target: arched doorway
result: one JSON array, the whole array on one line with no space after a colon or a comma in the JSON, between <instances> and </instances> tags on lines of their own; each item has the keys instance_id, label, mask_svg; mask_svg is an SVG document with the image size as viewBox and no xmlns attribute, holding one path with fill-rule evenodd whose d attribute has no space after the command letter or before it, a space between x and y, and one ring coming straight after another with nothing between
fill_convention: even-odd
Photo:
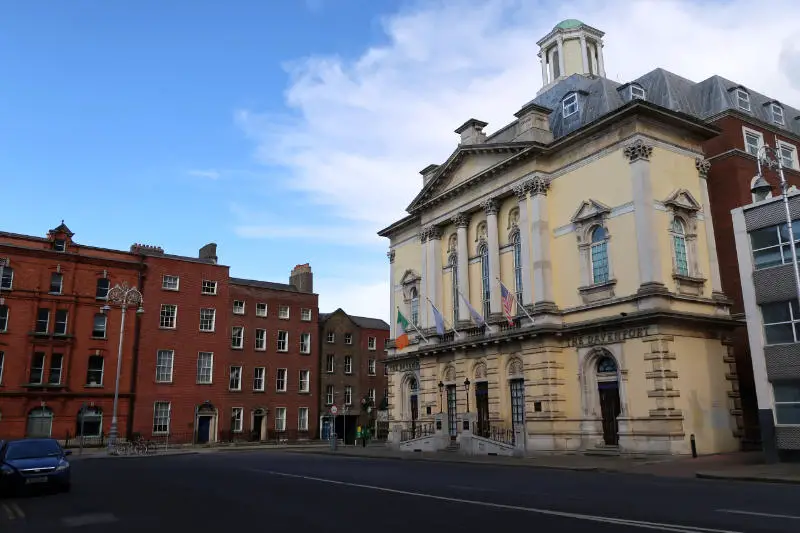
<instances>
[{"instance_id":1,"label":"arched doorway","mask_svg":"<svg viewBox=\"0 0 800 533\"><path fill-rule=\"evenodd\" d=\"M203 444L216 441L217 415L217 409L209 402L207 401L196 407L195 427L196 435L196 443Z\"/></svg>"},{"instance_id":2,"label":"arched doorway","mask_svg":"<svg viewBox=\"0 0 800 533\"><path fill-rule=\"evenodd\" d=\"M266 421L267 415L266 409L262 408L256 408L252 414L252 434L251 439L255 441L266 441L266 431L267 425Z\"/></svg>"},{"instance_id":3,"label":"arched doorway","mask_svg":"<svg viewBox=\"0 0 800 533\"><path fill-rule=\"evenodd\" d=\"M604 353L597 360L595 368L602 422L603 438L606 445L615 446L619 444L618 417L621 411L618 370L617 364L614 358L608 354Z\"/></svg>"},{"instance_id":4,"label":"arched doorway","mask_svg":"<svg viewBox=\"0 0 800 533\"><path fill-rule=\"evenodd\" d=\"M46 407L39 407L31 410L28 416L26 432L26 437L33 438L51 437L52 429L53 414L52 410Z\"/></svg>"},{"instance_id":5,"label":"arched doorway","mask_svg":"<svg viewBox=\"0 0 800 533\"><path fill-rule=\"evenodd\" d=\"M419 414L419 404L418 397L419 387L417 378L413 377L408 381L409 393L409 399L410 415L412 428L412 432L416 435L416 425Z\"/></svg>"}]
</instances>

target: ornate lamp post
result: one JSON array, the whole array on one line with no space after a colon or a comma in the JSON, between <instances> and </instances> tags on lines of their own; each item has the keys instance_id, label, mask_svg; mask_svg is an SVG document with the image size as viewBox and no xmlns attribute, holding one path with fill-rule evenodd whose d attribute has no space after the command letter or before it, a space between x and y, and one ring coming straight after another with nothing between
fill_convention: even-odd
<instances>
[{"instance_id":1,"label":"ornate lamp post","mask_svg":"<svg viewBox=\"0 0 800 533\"><path fill-rule=\"evenodd\" d=\"M438 384L440 400L440 413L443 413L443 393L444 385L442 381L441 380Z\"/></svg>"},{"instance_id":2,"label":"ornate lamp post","mask_svg":"<svg viewBox=\"0 0 800 533\"><path fill-rule=\"evenodd\" d=\"M788 230L790 249L795 278L796 294L800 301L800 269L798 262L791 212L788 197L789 185L785 178L779 142L776 135L775 140L775 148L765 144L760 147L756 154L757 162L757 177L750 191L758 198L764 199L771 191L771 187L763 177L762 164L771 169L775 168L778 174Z\"/></svg>"},{"instance_id":3,"label":"ornate lamp post","mask_svg":"<svg viewBox=\"0 0 800 533\"><path fill-rule=\"evenodd\" d=\"M121 308L121 318L114 394L112 420L109 435L108 449L111 451L118 437L118 411L119 385L121 372L125 325L126 311L129 306L137 308L136 314L141 315L144 311L142 304L143 298L141 292L135 287L129 287L126 281L121 284L117 284L108 291L107 296L107 302L100 310L106 315L111 309L110 303Z\"/></svg>"},{"instance_id":4,"label":"ornate lamp post","mask_svg":"<svg viewBox=\"0 0 800 533\"><path fill-rule=\"evenodd\" d=\"M466 394L466 411L468 414L470 410L469 403L469 398L470 384L471 384L468 378L464 380L464 387Z\"/></svg>"}]
</instances>

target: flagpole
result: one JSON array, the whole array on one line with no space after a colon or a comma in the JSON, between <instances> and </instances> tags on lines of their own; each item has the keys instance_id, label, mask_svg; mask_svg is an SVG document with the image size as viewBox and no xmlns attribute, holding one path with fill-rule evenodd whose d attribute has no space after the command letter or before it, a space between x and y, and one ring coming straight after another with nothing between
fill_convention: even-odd
<instances>
[{"instance_id":1,"label":"flagpole","mask_svg":"<svg viewBox=\"0 0 800 533\"><path fill-rule=\"evenodd\" d=\"M453 323L446 320L441 312L430 299L430 298L426 296L426 298L428 301L432 306L439 314L442 318L442 320L447 324L445 325L449 324L453 332L459 337L461 337L461 335L459 331L458 331Z\"/></svg>"},{"instance_id":2,"label":"flagpole","mask_svg":"<svg viewBox=\"0 0 800 533\"><path fill-rule=\"evenodd\" d=\"M486 319L472 307L470 303L468 298L463 295L458 289L457 291L458 293L470 309L470 317L471 321L475 322L476 326L483 326L489 329L489 325L486 323ZM475 313L480 317L482 323L478 323L475 319Z\"/></svg>"},{"instance_id":3,"label":"flagpole","mask_svg":"<svg viewBox=\"0 0 800 533\"><path fill-rule=\"evenodd\" d=\"M520 304L520 303L517 299L515 294L510 291L507 286L505 286L498 276L496 279L506 290L514 299L517 304L517 307L522 309L525 315L530 319L533 324L534 322L533 317L529 314L524 305Z\"/></svg>"},{"instance_id":4,"label":"flagpole","mask_svg":"<svg viewBox=\"0 0 800 533\"><path fill-rule=\"evenodd\" d=\"M427 343L428 343L428 340L413 322L409 321L408 323L414 328L423 340ZM399 306L397 306L397 310L399 311Z\"/></svg>"}]
</instances>

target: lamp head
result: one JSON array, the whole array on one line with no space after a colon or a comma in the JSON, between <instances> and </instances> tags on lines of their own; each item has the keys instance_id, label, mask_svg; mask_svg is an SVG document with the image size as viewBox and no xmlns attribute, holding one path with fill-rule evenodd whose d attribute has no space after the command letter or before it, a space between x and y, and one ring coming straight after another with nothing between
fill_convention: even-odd
<instances>
[{"instance_id":1,"label":"lamp head","mask_svg":"<svg viewBox=\"0 0 800 533\"><path fill-rule=\"evenodd\" d=\"M443 391L444 385L442 381L441 380L438 384L438 387L441 393L442 389Z\"/></svg>"},{"instance_id":2,"label":"lamp head","mask_svg":"<svg viewBox=\"0 0 800 533\"><path fill-rule=\"evenodd\" d=\"M465 378L464 384L465 390L467 390L468 391L470 386L470 382L468 378L466 380Z\"/></svg>"},{"instance_id":3,"label":"lamp head","mask_svg":"<svg viewBox=\"0 0 800 533\"><path fill-rule=\"evenodd\" d=\"M107 303L100 308L101 313L105 315L106 314L111 310L111 308Z\"/></svg>"},{"instance_id":4,"label":"lamp head","mask_svg":"<svg viewBox=\"0 0 800 533\"><path fill-rule=\"evenodd\" d=\"M751 188L751 192L757 200L755 201L760 201L766 199L768 195L772 192L772 188L766 180L761 175L755 176L755 180Z\"/></svg>"},{"instance_id":5,"label":"lamp head","mask_svg":"<svg viewBox=\"0 0 800 533\"><path fill-rule=\"evenodd\" d=\"M144 310L142 306L139 306L137 309L136 314L138 315L142 315L144 312Z\"/></svg>"}]
</instances>

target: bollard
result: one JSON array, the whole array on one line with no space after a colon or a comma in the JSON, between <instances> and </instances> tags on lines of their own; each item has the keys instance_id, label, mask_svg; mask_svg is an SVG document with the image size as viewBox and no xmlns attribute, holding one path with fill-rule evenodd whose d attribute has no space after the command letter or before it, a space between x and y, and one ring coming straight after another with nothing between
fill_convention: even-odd
<instances>
[{"instance_id":1,"label":"bollard","mask_svg":"<svg viewBox=\"0 0 800 533\"><path fill-rule=\"evenodd\" d=\"M693 458L697 458L698 457L696 443L695 435L691 433L690 439L692 456Z\"/></svg>"}]
</instances>

